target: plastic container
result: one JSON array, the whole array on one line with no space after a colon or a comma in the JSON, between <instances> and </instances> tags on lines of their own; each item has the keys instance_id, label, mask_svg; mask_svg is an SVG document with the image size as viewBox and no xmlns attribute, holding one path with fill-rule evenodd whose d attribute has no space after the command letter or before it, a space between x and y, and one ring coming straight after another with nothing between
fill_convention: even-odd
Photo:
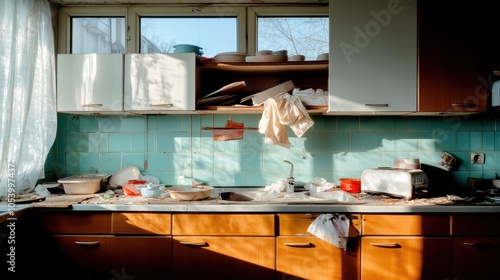
<instances>
[{"instance_id":1,"label":"plastic container","mask_svg":"<svg viewBox=\"0 0 500 280\"><path fill-rule=\"evenodd\" d=\"M122 186L122 189L125 195L130 196L140 196L141 194L141 192L139 188L138 189L139 186L147 184L147 181L143 180L129 180L127 184Z\"/></svg>"},{"instance_id":2,"label":"plastic container","mask_svg":"<svg viewBox=\"0 0 500 280\"><path fill-rule=\"evenodd\" d=\"M106 174L79 174L81 175L76 175L68 177L58 180L58 183L62 183L65 194L92 194L98 192L101 188L103 180L106 180L111 176Z\"/></svg>"},{"instance_id":3,"label":"plastic container","mask_svg":"<svg viewBox=\"0 0 500 280\"><path fill-rule=\"evenodd\" d=\"M341 190L342 190L353 193L360 193L361 189L361 179L357 178L341 178L340 180L339 178L340 186Z\"/></svg>"}]
</instances>

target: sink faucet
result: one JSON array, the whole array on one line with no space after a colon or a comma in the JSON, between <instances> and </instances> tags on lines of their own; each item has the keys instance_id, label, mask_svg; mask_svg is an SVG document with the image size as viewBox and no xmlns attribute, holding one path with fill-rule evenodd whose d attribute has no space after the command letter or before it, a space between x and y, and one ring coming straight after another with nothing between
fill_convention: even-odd
<instances>
[{"instance_id":1,"label":"sink faucet","mask_svg":"<svg viewBox=\"0 0 500 280\"><path fill-rule=\"evenodd\" d=\"M295 181L293 175L294 168L293 163L287 160L285 160L283 161L291 165L291 168L289 176L287 179L287 183L286 190L287 193L293 193L294 191L294 187Z\"/></svg>"}]
</instances>

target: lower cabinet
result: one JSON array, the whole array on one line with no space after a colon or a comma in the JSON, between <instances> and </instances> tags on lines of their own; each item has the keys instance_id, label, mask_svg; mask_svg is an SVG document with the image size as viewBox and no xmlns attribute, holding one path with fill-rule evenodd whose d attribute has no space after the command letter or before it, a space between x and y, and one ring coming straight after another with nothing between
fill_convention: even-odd
<instances>
[{"instance_id":1,"label":"lower cabinet","mask_svg":"<svg viewBox=\"0 0 500 280\"><path fill-rule=\"evenodd\" d=\"M500 267L499 263L500 257L500 223L497 222L500 220L500 214L457 214L452 216L453 252L453 279L465 280L469 279L473 280L478 279L500 279Z\"/></svg>"},{"instance_id":2,"label":"lower cabinet","mask_svg":"<svg viewBox=\"0 0 500 280\"><path fill-rule=\"evenodd\" d=\"M315 279L319 280L323 279L327 280L336 279L359 279L359 239L357 236L357 230L351 227L352 237L348 238L347 247L345 250L335 246L314 236L307 232L308 227L320 214L278 214L279 235L276 239L276 270L277 275L276 279Z\"/></svg>"},{"instance_id":3,"label":"lower cabinet","mask_svg":"<svg viewBox=\"0 0 500 280\"><path fill-rule=\"evenodd\" d=\"M174 279L275 279L275 219L273 214L174 214L172 223L173 245L173 257Z\"/></svg>"},{"instance_id":4,"label":"lower cabinet","mask_svg":"<svg viewBox=\"0 0 500 280\"><path fill-rule=\"evenodd\" d=\"M372 214L363 216L362 223L361 254L361 280L381 279L388 280L392 279L396 280L439 279L451 279L452 273L453 242L450 233L450 215L385 215Z\"/></svg>"}]
</instances>

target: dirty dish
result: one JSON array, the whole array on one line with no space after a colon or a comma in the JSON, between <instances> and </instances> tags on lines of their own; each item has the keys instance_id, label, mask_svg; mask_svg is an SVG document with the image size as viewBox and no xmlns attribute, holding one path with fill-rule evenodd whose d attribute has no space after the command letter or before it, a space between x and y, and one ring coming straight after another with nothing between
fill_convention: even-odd
<instances>
[{"instance_id":1,"label":"dirty dish","mask_svg":"<svg viewBox=\"0 0 500 280\"><path fill-rule=\"evenodd\" d=\"M179 186L175 187L165 188L172 198L183 201L188 201L201 200L209 197L213 188L209 186Z\"/></svg>"},{"instance_id":2,"label":"dirty dish","mask_svg":"<svg viewBox=\"0 0 500 280\"><path fill-rule=\"evenodd\" d=\"M80 174L64 178L58 180L58 183L63 183L64 192L67 194L92 194L98 192L101 188L103 180L109 178L110 175L104 174Z\"/></svg>"},{"instance_id":3,"label":"dirty dish","mask_svg":"<svg viewBox=\"0 0 500 280\"><path fill-rule=\"evenodd\" d=\"M137 186L137 189L139 189L141 193L142 196L148 198L157 197L164 193L160 188L161 186L165 186L164 185L148 184L147 185L143 185Z\"/></svg>"},{"instance_id":4,"label":"dirty dish","mask_svg":"<svg viewBox=\"0 0 500 280\"><path fill-rule=\"evenodd\" d=\"M361 190L361 179L359 178L343 178L339 179L340 183L340 189L348 192L355 193L359 193Z\"/></svg>"},{"instance_id":5,"label":"dirty dish","mask_svg":"<svg viewBox=\"0 0 500 280\"><path fill-rule=\"evenodd\" d=\"M109 181L109 185L112 187L116 187L121 186L127 184L129 180L135 180L139 179L140 175L140 171L137 167L133 166L128 166L123 168L122 168L115 172L111 177Z\"/></svg>"}]
</instances>

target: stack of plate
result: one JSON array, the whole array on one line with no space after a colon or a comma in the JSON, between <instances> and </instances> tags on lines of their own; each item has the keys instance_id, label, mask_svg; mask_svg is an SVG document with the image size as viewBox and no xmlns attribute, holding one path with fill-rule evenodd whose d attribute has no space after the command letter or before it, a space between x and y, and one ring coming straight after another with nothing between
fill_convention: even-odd
<instances>
[{"instance_id":1,"label":"stack of plate","mask_svg":"<svg viewBox=\"0 0 500 280\"><path fill-rule=\"evenodd\" d=\"M217 62L245 62L245 57L249 56L247 55L249 54L238 52L226 52L224 53L220 53L215 56L214 59Z\"/></svg>"}]
</instances>

